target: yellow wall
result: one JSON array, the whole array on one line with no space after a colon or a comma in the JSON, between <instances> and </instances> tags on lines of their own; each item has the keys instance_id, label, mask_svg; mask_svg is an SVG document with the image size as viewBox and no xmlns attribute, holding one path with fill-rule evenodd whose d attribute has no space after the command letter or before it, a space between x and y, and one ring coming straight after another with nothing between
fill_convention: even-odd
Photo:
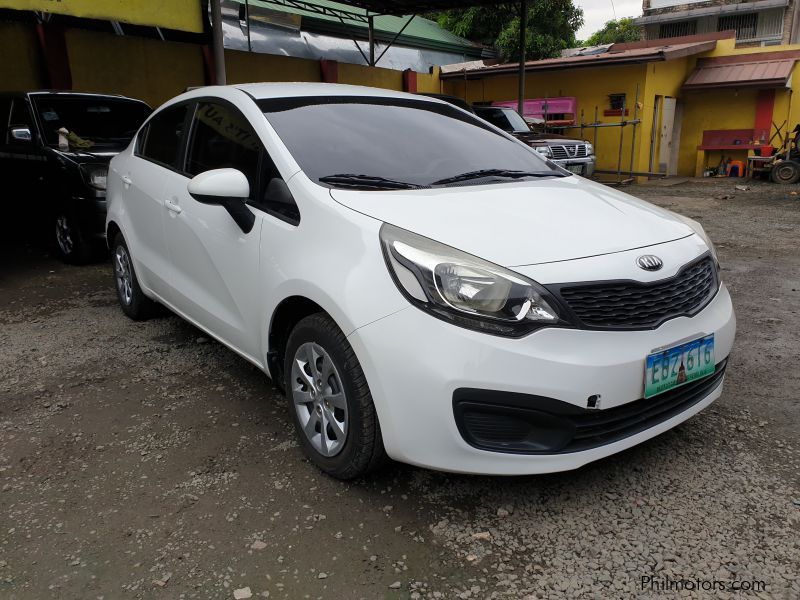
<instances>
[{"instance_id":1,"label":"yellow wall","mask_svg":"<svg viewBox=\"0 0 800 600\"><path fill-rule=\"evenodd\" d=\"M116 0L0 0L0 8L8 8L17 10L38 11L69 15L74 17L102 19L195 32L202 32L202 3L198 0Z\"/></svg>"},{"instance_id":2,"label":"yellow wall","mask_svg":"<svg viewBox=\"0 0 800 600\"><path fill-rule=\"evenodd\" d=\"M268 82L318 82L322 79L319 62L302 59L272 55L250 53L241 51L225 50L227 83Z\"/></svg>"},{"instance_id":3,"label":"yellow wall","mask_svg":"<svg viewBox=\"0 0 800 600\"><path fill-rule=\"evenodd\" d=\"M0 22L0 78L0 90L5 91L23 90L40 88L44 85L43 68L39 54L35 31L32 27L20 23L6 22Z\"/></svg>"},{"instance_id":4,"label":"yellow wall","mask_svg":"<svg viewBox=\"0 0 800 600\"><path fill-rule=\"evenodd\" d=\"M531 98L574 96L578 98L578 111L583 113L584 123L594 122L596 106L599 123L618 123L622 119L618 116L604 116L603 111L609 108L609 94L625 93L628 101L628 120L633 119L637 84L639 84L639 102L643 104L646 73L645 65L626 66L529 73L526 77L526 97ZM445 81L444 91L472 102L507 101L517 99L518 87L516 74L476 80L449 79ZM585 129L583 137L593 143L596 138L597 169L616 170L619 160L620 136L622 132L622 159L621 164L623 171L630 168L633 126L629 125L623 128L617 127L598 128L596 137L593 129ZM635 171L638 167L643 128L640 124L636 129ZM565 130L565 135L580 137L580 127ZM580 113L576 118L578 124L581 119ZM639 117L643 116L639 109Z\"/></svg>"},{"instance_id":5,"label":"yellow wall","mask_svg":"<svg viewBox=\"0 0 800 600\"><path fill-rule=\"evenodd\" d=\"M182 92L189 86L204 85L204 75L201 48L195 45L133 37L124 37L82 30L73 29L65 31L74 90L121 94L142 99L154 107Z\"/></svg>"},{"instance_id":6,"label":"yellow wall","mask_svg":"<svg viewBox=\"0 0 800 600\"><path fill-rule=\"evenodd\" d=\"M651 142L653 157L653 171L659 170L661 114L654 120L657 97L675 97L682 112L677 169L678 175L687 176L701 175L703 166L717 166L722 156L721 152L710 152L698 163L697 146L701 144L704 129L749 129L754 127L757 90L745 89L725 89L705 91L685 92L680 88L701 57L735 55L800 49L800 45L741 48L734 48L734 40L719 40L714 50L698 56L651 63L645 65L576 69L528 74L526 78L526 98L576 96L585 122L593 122L595 105L599 108L600 123L619 122L619 117L602 117L603 109L608 107L608 94L626 93L633 119L632 105L638 83L641 123L636 129L636 139L633 151L634 171L645 172L650 170ZM471 101L494 101L515 99L517 95L517 75L510 75L476 80L448 79L444 81L444 91ZM596 149L599 170L616 170L618 164L620 128L598 129ZM776 91L773 121L777 126L787 121L782 130L784 135L800 122L800 101L793 101L792 90L780 89ZM623 132L622 171L630 169L632 126L627 126ZM723 156L741 160L746 159L747 151L725 151ZM800 60L795 66L791 81L800 85ZM592 129L585 129L583 137L592 142L595 138ZM580 137L580 128L565 130L566 135ZM774 145L781 145L776 138Z\"/></svg>"}]
</instances>

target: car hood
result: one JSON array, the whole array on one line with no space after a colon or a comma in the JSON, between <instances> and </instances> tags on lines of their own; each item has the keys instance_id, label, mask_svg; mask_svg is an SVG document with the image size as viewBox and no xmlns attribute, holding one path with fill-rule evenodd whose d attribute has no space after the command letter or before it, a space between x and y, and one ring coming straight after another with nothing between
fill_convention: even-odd
<instances>
[{"instance_id":1,"label":"car hood","mask_svg":"<svg viewBox=\"0 0 800 600\"><path fill-rule=\"evenodd\" d=\"M423 190L366 192L337 189L330 190L333 199L350 209L449 245L500 265L510 267L576 259L639 248L687 237L694 232L677 215L605 186L575 176L510 183L440 188Z\"/></svg>"},{"instance_id":2,"label":"car hood","mask_svg":"<svg viewBox=\"0 0 800 600\"><path fill-rule=\"evenodd\" d=\"M585 141L558 134L546 133L537 133L533 132L529 133L525 132L516 132L512 134L519 139L528 143L533 143L542 144L551 143L563 145L564 144L577 144L586 143Z\"/></svg>"},{"instance_id":3,"label":"car hood","mask_svg":"<svg viewBox=\"0 0 800 600\"><path fill-rule=\"evenodd\" d=\"M124 149L124 147L104 147L100 149L83 150L77 149L73 149L66 151L53 147L48 147L48 149L56 157L80 164L87 163L107 163Z\"/></svg>"}]
</instances>

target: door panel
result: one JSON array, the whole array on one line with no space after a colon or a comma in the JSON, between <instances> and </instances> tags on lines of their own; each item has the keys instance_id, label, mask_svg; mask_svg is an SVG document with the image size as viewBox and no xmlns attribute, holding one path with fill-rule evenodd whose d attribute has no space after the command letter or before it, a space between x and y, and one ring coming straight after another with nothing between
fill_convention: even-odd
<instances>
[{"instance_id":1,"label":"door panel","mask_svg":"<svg viewBox=\"0 0 800 600\"><path fill-rule=\"evenodd\" d=\"M195 111L186 152L185 169L188 176L172 175L164 192L166 204L165 232L173 268L171 293L175 306L259 364L261 332L252 324L261 322L261 304L259 300L259 251L263 212L253 209L256 219L253 229L247 234L243 233L223 207L199 203L190 196L187 189L189 177L213 169L229 167L238 169L246 175L250 184L251 198L255 196L259 183L259 158L262 151L261 145L251 125L237 109L223 102L199 101Z\"/></svg>"},{"instance_id":2,"label":"door panel","mask_svg":"<svg viewBox=\"0 0 800 600\"><path fill-rule=\"evenodd\" d=\"M119 166L114 176L119 178L127 201L125 206L130 216L131 227L125 233L133 237L131 249L138 275L143 285L164 298L169 290L173 267L169 257L164 228L165 214L165 188L171 177L182 177L175 172L182 157L183 137L193 104L181 104L158 111L139 133L135 142L133 155Z\"/></svg>"},{"instance_id":3,"label":"door panel","mask_svg":"<svg viewBox=\"0 0 800 600\"><path fill-rule=\"evenodd\" d=\"M188 316L259 363L259 332L253 330L252 324L260 322L258 295L259 249L263 214L255 210L256 221L252 230L245 235L222 206L202 204L193 199L187 192L188 178L173 174L164 190L164 196L168 205L165 209L165 231L171 261L173 266L170 284L170 301Z\"/></svg>"},{"instance_id":4,"label":"door panel","mask_svg":"<svg viewBox=\"0 0 800 600\"><path fill-rule=\"evenodd\" d=\"M126 234L132 238L129 242L137 274L143 286L161 296L166 292L171 269L164 231L164 198L163 194L167 177L172 173L167 169L136 156L131 156L112 174L120 180L116 185L121 185L126 199L125 207L132 227L126 228Z\"/></svg>"}]
</instances>

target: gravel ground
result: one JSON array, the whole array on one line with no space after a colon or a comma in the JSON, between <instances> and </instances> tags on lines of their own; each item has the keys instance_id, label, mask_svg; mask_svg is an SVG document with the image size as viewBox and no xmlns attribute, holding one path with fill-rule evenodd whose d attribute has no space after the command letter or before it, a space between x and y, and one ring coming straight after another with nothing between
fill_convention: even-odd
<instances>
[{"instance_id":1,"label":"gravel ground","mask_svg":"<svg viewBox=\"0 0 800 600\"><path fill-rule=\"evenodd\" d=\"M644 185L626 190L700 220L715 240L738 312L739 332L722 399L684 425L632 450L569 473L523 478L458 477L394 464L368 481L341 483L323 476L300 456L281 398L258 370L173 315L133 324L117 309L108 264L67 268L34 247L6 242L0 253L0 593L3 598L307 598L800 598L800 489L798 377L800 289L800 201L785 188L762 183L740 192L728 182L692 181L678 185Z\"/></svg>"}]
</instances>

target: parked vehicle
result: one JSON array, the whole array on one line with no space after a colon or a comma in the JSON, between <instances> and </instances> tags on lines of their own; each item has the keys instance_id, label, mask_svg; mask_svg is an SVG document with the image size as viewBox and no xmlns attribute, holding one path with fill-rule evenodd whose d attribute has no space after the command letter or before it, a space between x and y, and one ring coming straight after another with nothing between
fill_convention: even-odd
<instances>
[{"instance_id":1,"label":"parked vehicle","mask_svg":"<svg viewBox=\"0 0 800 600\"><path fill-rule=\"evenodd\" d=\"M477 115L516 137L530 146L544 157L575 174L590 177L594 172L596 160L592 144L586 141L574 139L563 135L536 131L531 129L527 121L516 110L507 107L489 106L473 106L474 110Z\"/></svg>"},{"instance_id":2,"label":"parked vehicle","mask_svg":"<svg viewBox=\"0 0 800 600\"><path fill-rule=\"evenodd\" d=\"M80 263L91 257L94 249L103 247L106 207L106 176L109 160L128 144L151 110L143 101L117 96L64 92L37 91L0 94L0 117L4 125L0 150L0 176L4 182L7 205L15 211L7 223L14 227L33 221L34 229L46 230L57 255L67 262Z\"/></svg>"},{"instance_id":3,"label":"parked vehicle","mask_svg":"<svg viewBox=\"0 0 800 600\"><path fill-rule=\"evenodd\" d=\"M305 453L320 468L339 479L360 476L380 464L384 456L424 467L468 473L525 474L572 469L632 446L676 426L719 398L736 322L713 247L699 223L563 171L503 131L444 102L385 90L325 84L251 84L200 89L179 96L154 112L129 147L110 162L107 230L120 306L131 319L145 319L158 301L267 372L286 392L288 409Z\"/></svg>"},{"instance_id":4,"label":"parked vehicle","mask_svg":"<svg viewBox=\"0 0 800 600\"><path fill-rule=\"evenodd\" d=\"M459 97L446 94L428 93L420 93L419 95L425 96L431 98L438 99L458 107L471 113L475 114L474 107L465 100Z\"/></svg>"}]
</instances>

